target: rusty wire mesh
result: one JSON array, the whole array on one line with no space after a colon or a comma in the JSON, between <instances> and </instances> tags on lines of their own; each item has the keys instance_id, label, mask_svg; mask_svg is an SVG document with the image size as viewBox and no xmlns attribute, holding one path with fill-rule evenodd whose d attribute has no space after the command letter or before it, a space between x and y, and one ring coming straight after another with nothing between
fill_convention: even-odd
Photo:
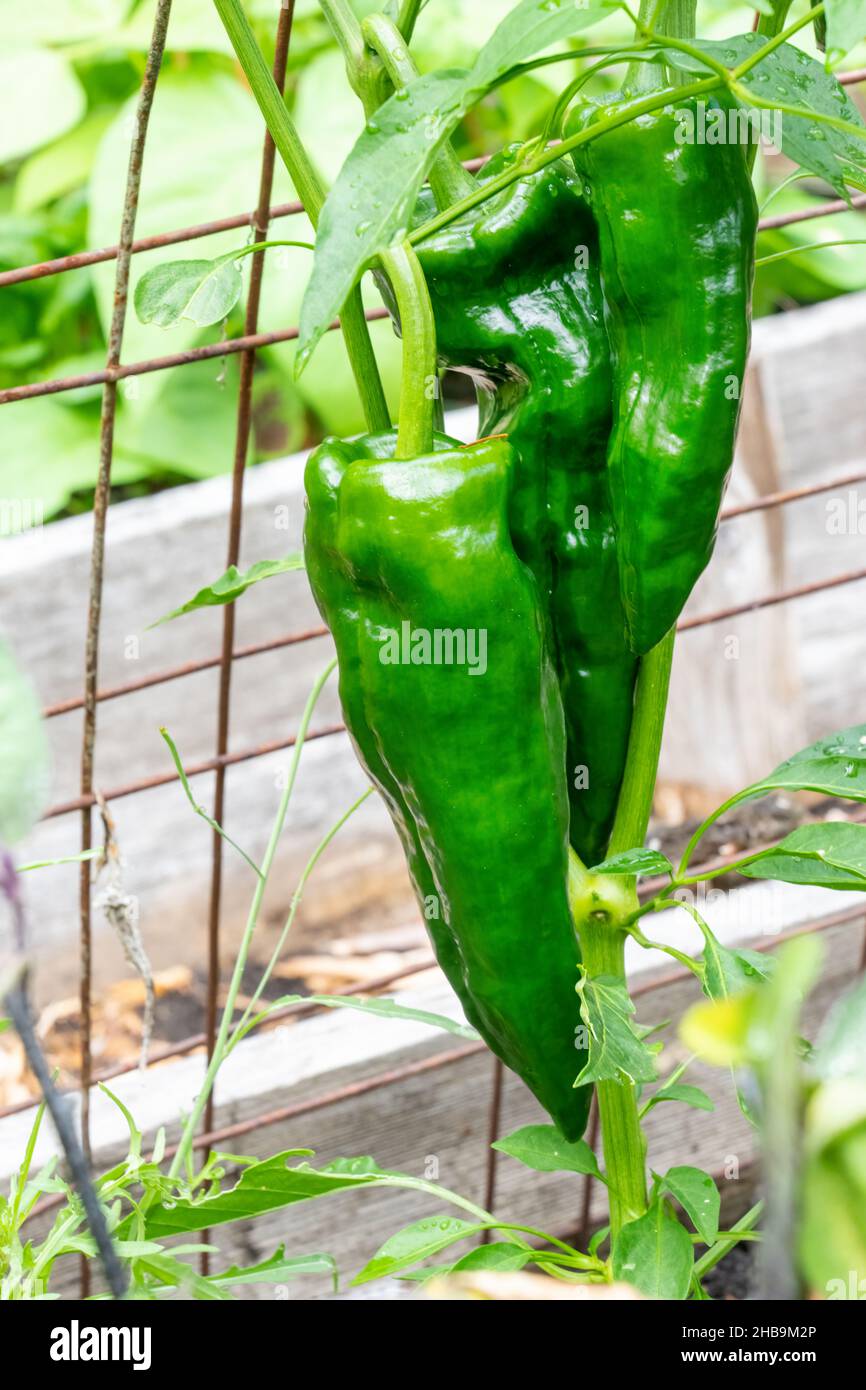
<instances>
[{"instance_id":1,"label":"rusty wire mesh","mask_svg":"<svg viewBox=\"0 0 866 1390\"><path fill-rule=\"evenodd\" d=\"M96 713L100 703L208 670L219 672L217 738L213 757L185 768L190 778L214 772L213 815L219 823L224 813L227 771L231 766L294 746L295 736L228 753L233 663L326 636L325 627L314 627L244 647L234 646L234 607L225 606L220 652L114 686L99 686L98 650L103 594L103 563L111 475L117 383L125 378L241 353L227 544L227 566L238 563L242 528L244 479L250 438L253 373L257 349L297 339L297 326L270 333L257 332L264 254L253 257L242 336L143 361L123 364L121 356L132 257L142 251L182 244L228 229L250 228L255 241L265 240L270 222L304 213L300 201L270 205L276 151L268 133L264 138L256 209L135 240L134 231L148 121L163 56L172 0L159 0L133 132L120 235L117 244L0 272L0 289L115 260L115 297L105 369L100 371L40 381L0 391L0 405L102 384L104 389L95 502L89 604L82 695L48 705L43 714L52 719L80 710L84 712L79 793L48 808L46 818L80 813L82 851L91 848ZM214 1128L212 1101L194 1147L201 1149L461 1061L483 1051L483 1044L473 1042L220 1128ZM85 860L80 874L80 969L82 1138L89 1154L89 1095L93 1085L133 1069L134 1062L95 1072L92 1064L91 865ZM206 1028L150 1055L150 1064L213 1047L219 998L219 951L222 884L222 838L213 833L208 914L208 962ZM679 630L684 632L866 579L866 567L679 621ZM814 485L768 494L723 511L722 522L754 512L778 508L829 491L866 481L866 469ZM866 193L811 209L762 218L759 229L769 230L866 205ZM280 89L284 88L295 0L273 0L279 8L273 74ZM99 791L107 802L179 780L177 772L168 772ZM832 914L780 934L774 942L810 929L823 930L863 918L865 909ZM503 1069L494 1063L487 1140L498 1135ZM426 967L416 963L366 984L372 994ZM655 977L634 991L636 995L664 987L687 974L682 967ZM496 1152L486 1146L486 1207L495 1199ZM310 730L307 740L338 735L345 727L339 722ZM840 75L845 85L866 81L866 67ZM23 1101L0 1110L0 1117L30 1108L36 1101ZM316 1012L320 1005L290 1010L294 1018ZM723 867L734 855L705 862L704 868ZM591 1178L586 1179L583 1222L588 1216ZM367 311L369 321L387 317L384 308ZM88 1291L87 1261L82 1264L82 1295ZM60 1198L47 1198L38 1210L49 1210ZM466 165L472 171L485 163L481 158ZM767 941L755 941L757 949L769 949ZM658 886L646 881L645 893Z\"/></svg>"}]
</instances>

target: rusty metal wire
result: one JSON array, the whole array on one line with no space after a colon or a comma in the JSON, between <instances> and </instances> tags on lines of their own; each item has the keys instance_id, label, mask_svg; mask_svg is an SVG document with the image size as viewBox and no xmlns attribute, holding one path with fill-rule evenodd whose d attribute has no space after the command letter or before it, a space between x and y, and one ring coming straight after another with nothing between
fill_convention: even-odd
<instances>
[{"instance_id":1,"label":"rusty metal wire","mask_svg":"<svg viewBox=\"0 0 866 1390\"><path fill-rule=\"evenodd\" d=\"M226 569L237 565L240 555L244 482L252 427L252 405L256 350L249 347L241 356ZM224 823L227 767L223 760L228 750L231 685L235 631L235 604L227 604L223 611L217 718L216 761L213 802L213 821L220 826ZM219 954L223 867L223 840L220 831L212 830L211 878L208 907L208 959L205 1033L208 1059L212 1056L218 1026L220 963ZM261 244L266 240L275 166L276 147L269 130L265 129L257 209L253 222L254 242ZM274 81L280 92L284 91L295 0L290 0L280 7L273 65ZM265 253L253 256L245 315L245 337L251 339L257 334ZM202 1124L206 1132L214 1127L214 1091L209 1092ZM204 1251L200 1261L202 1273L208 1274L209 1255Z\"/></svg>"},{"instance_id":2,"label":"rusty metal wire","mask_svg":"<svg viewBox=\"0 0 866 1390\"><path fill-rule=\"evenodd\" d=\"M806 597L838 587L858 582L866 578L866 567L826 579L786 589L777 594L762 597L742 604L734 605L705 614L681 619L677 626L679 633L737 617L796 599Z\"/></svg>"},{"instance_id":3,"label":"rusty metal wire","mask_svg":"<svg viewBox=\"0 0 866 1390\"><path fill-rule=\"evenodd\" d=\"M110 376L120 362L130 279L131 256L148 124L164 50L172 0L159 0L142 84L138 101L129 157L117 260L112 313L108 342L106 384L102 400L99 443L99 462L93 509L93 527L84 668L84 714L82 734L80 783L81 801L81 847L84 855L91 849L94 759L95 751L99 645L104 577L105 533L110 493L118 383ZM85 1164L89 1166L91 1154L90 1142L92 943L91 902L91 865L85 857L79 870L81 1051L81 1142ZM81 1295L87 1297L90 1281L90 1262L81 1258Z\"/></svg>"},{"instance_id":4,"label":"rusty metal wire","mask_svg":"<svg viewBox=\"0 0 866 1390\"><path fill-rule=\"evenodd\" d=\"M284 739L266 742L250 748L214 757L191 765L185 769L187 777L193 777L203 773L215 771L219 766L230 766L294 747L297 738L293 735ZM152 775L100 793L106 802L118 799L179 781L179 774L175 771ZM48 808L44 818L50 819L76 811L80 811L97 803L95 794L89 793ZM340 722L318 729L310 730L306 735L306 742L344 732L346 727Z\"/></svg>"},{"instance_id":5,"label":"rusty metal wire","mask_svg":"<svg viewBox=\"0 0 866 1390\"><path fill-rule=\"evenodd\" d=\"M124 697L181 678L213 669L221 664L221 655L192 661L103 689L97 692L97 700L102 702ZM327 636L329 631L323 625L235 649L231 658L234 662ZM49 719L83 708L83 697L77 696L45 706L42 718Z\"/></svg>"}]
</instances>

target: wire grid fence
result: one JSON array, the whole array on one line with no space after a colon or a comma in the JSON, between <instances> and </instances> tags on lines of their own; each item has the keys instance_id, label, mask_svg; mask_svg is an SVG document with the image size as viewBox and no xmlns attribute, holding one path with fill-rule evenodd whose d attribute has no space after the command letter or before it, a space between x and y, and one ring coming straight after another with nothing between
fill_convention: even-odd
<instances>
[{"instance_id":1,"label":"wire grid fence","mask_svg":"<svg viewBox=\"0 0 866 1390\"><path fill-rule=\"evenodd\" d=\"M270 223L305 211L299 201L270 205L276 152L269 134L264 136L256 210L135 240L134 233L148 123L164 52L172 0L159 0L136 114L118 244L0 272L0 288L115 260L115 290L105 369L101 371L40 381L0 391L0 405L102 384L103 389L98 468L95 494L83 691L79 696L47 706L46 719L83 711L79 794L49 807L46 818L80 814L82 851L93 847L93 805L137 794L178 780L177 771L143 778L103 790L95 788L93 774L99 704L211 669L218 673L217 737L213 757L185 768L188 777L214 773L213 816L218 823L224 818L227 768L295 745L295 736L229 752L232 672L234 663L325 636L324 626L287 633L266 642L235 648L234 606L223 608L220 652L114 686L100 687L98 654L103 596L103 570L118 381L239 352L241 356L227 543L227 567L238 563L242 525L244 479L250 438L253 376L257 349L297 339L297 325L272 333L257 332L264 254L252 257L243 335L183 352L125 364L121 360L132 257L139 252L185 243L228 229L250 228L255 242L265 241ZM463 1061L485 1049L482 1043L468 1043L226 1126L215 1128L212 1098L194 1146L200 1150ZM137 1061L94 1071L92 1053L92 932L90 863L85 859L80 870L81 1129L84 1151L90 1157L90 1091L94 1084L135 1069ZM149 1065L214 1045L219 998L219 954L222 887L222 837L213 833L208 913L208 961L205 1029L169 1046L151 1050ZM679 621L679 631L688 631L866 579L866 567ZM722 511L723 522L866 481L865 469L814 485L772 493ZM274 0L279 7L273 74L279 89L284 90L295 0ZM866 193L811 209L761 219L760 230L768 230L866 205ZM772 944L807 930L825 930L865 918L858 907L804 923L773 938ZM494 1061L487 1139L498 1136L503 1071ZM687 978L684 966L657 975L632 991L636 997ZM417 962L365 984L365 992L375 993L424 968ZM496 1151L485 1146L485 1205L490 1209L495 1197ZM307 740L330 737L345 731L337 722L308 731ZM865 67L840 75L845 86L866 81ZM592 1179L585 1178L582 1223L587 1226ZM36 1105L26 1100L0 1110L0 1118ZM723 868L733 854L705 862L702 868ZM318 1011L319 1005L290 1009L293 1018ZM88 1265L82 1262L81 1295L89 1289ZM368 321L387 317L385 309L367 311ZM647 879L641 889L647 895L662 884ZM589 1139L597 1142L597 1116L592 1116ZM60 1198L47 1198L39 1210L56 1205ZM752 944L759 949L770 949L763 939ZM475 159L467 167L477 169L484 161ZM866 821L866 811L851 818Z\"/></svg>"}]
</instances>

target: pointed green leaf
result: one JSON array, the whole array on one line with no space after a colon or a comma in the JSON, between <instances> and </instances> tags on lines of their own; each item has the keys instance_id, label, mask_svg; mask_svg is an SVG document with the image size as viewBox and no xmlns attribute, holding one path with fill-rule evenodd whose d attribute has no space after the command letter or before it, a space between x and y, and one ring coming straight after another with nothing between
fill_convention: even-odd
<instances>
[{"instance_id":1,"label":"pointed green leaf","mask_svg":"<svg viewBox=\"0 0 866 1390\"><path fill-rule=\"evenodd\" d=\"M234 564L214 583L203 588L191 599L176 609L149 625L148 630L186 614L206 607L226 605L233 602L255 584L279 574L298 571L305 567L302 555L290 555L279 559L258 561L242 574Z\"/></svg>"},{"instance_id":2,"label":"pointed green leaf","mask_svg":"<svg viewBox=\"0 0 866 1390\"><path fill-rule=\"evenodd\" d=\"M440 1029L456 1036L473 1040L479 1040L479 1034L470 1026L439 1014L399 1004L395 1000L384 998L372 998L366 999L353 996L319 995L303 995L293 994L279 997L271 1002L261 1013L251 1020L244 1032L266 1020L270 1013L291 1005L316 1004L329 1008L344 1008L380 1017L418 1022Z\"/></svg>"},{"instance_id":3,"label":"pointed green leaf","mask_svg":"<svg viewBox=\"0 0 866 1390\"><path fill-rule=\"evenodd\" d=\"M521 1269L534 1258L535 1252L508 1242L495 1242L477 1247L463 1256L450 1267L450 1274L472 1270L486 1270L513 1271Z\"/></svg>"},{"instance_id":4,"label":"pointed green leaf","mask_svg":"<svg viewBox=\"0 0 866 1390\"><path fill-rule=\"evenodd\" d=\"M357 1160L344 1161L344 1168L333 1164L317 1170L303 1164L293 1168L288 1167L287 1160L295 1151L285 1151L246 1169L234 1187L197 1202L185 1200L155 1204L147 1213L145 1236L154 1238L206 1229L237 1220L248 1219L306 1200L377 1181L380 1172L370 1160L365 1165ZM350 1171L350 1164L356 1164L355 1171Z\"/></svg>"},{"instance_id":5,"label":"pointed green leaf","mask_svg":"<svg viewBox=\"0 0 866 1390\"><path fill-rule=\"evenodd\" d=\"M704 922L701 927L705 942L702 964L703 970L702 984L705 994L712 1000L723 1000L735 995L770 977L774 967L774 960L772 956L742 948L725 948L716 938Z\"/></svg>"},{"instance_id":6,"label":"pointed green leaf","mask_svg":"<svg viewBox=\"0 0 866 1390\"><path fill-rule=\"evenodd\" d=\"M806 790L850 800L866 801L866 725L861 723L821 739L782 762L773 772L737 796L738 801L764 795L775 790L797 791Z\"/></svg>"},{"instance_id":7,"label":"pointed green leaf","mask_svg":"<svg viewBox=\"0 0 866 1390\"><path fill-rule=\"evenodd\" d=\"M134 304L137 316L142 323L153 323L161 327L168 327L185 318L203 328L224 320L240 298L243 284L241 273L236 263L236 253L232 252L212 260L196 259L167 262L153 267L142 276L135 289Z\"/></svg>"},{"instance_id":8,"label":"pointed green leaf","mask_svg":"<svg viewBox=\"0 0 866 1390\"><path fill-rule=\"evenodd\" d=\"M584 976L577 987L580 1000L581 1017L589 1032L588 1059L575 1084L582 1085L593 1081L629 1079L638 1085L656 1080L654 1057L663 1044L648 1045L637 1036L632 1021L635 1009L624 982L614 977L601 976L592 979Z\"/></svg>"},{"instance_id":9,"label":"pointed green leaf","mask_svg":"<svg viewBox=\"0 0 866 1390\"><path fill-rule=\"evenodd\" d=\"M624 1226L613 1243L612 1262L614 1277L631 1284L648 1297L670 1300L684 1300L688 1294L694 1262L693 1246L689 1234L676 1218L669 1203L657 1197L644 1216Z\"/></svg>"},{"instance_id":10,"label":"pointed green leaf","mask_svg":"<svg viewBox=\"0 0 866 1390\"><path fill-rule=\"evenodd\" d=\"M796 163L826 179L841 196L845 196L846 181L862 188L866 183L866 124L849 95L823 64L787 42L774 49L739 81L743 92L735 97L742 107L762 115L757 101L769 105L766 114L772 118L774 105L779 109L778 131L783 153ZM767 36L749 33L717 41L700 40L697 46L716 60L733 69L769 42ZM693 72L707 72L695 56L666 50L665 59L672 65ZM862 138L818 120L815 113L843 120L863 130ZM803 111L802 116L791 113L791 106ZM768 133L775 131L771 120Z\"/></svg>"},{"instance_id":11,"label":"pointed green leaf","mask_svg":"<svg viewBox=\"0 0 866 1390\"><path fill-rule=\"evenodd\" d=\"M825 1081L862 1076L866 1054L866 976L849 991L837 1000L823 1025L812 1055L815 1072Z\"/></svg>"},{"instance_id":12,"label":"pointed green leaf","mask_svg":"<svg viewBox=\"0 0 866 1390\"><path fill-rule=\"evenodd\" d=\"M212 1282L227 1285L271 1283L280 1283L287 1279L309 1274L325 1274L331 1277L335 1290L338 1282L338 1272L335 1260L327 1253L320 1252L288 1257L282 1244L269 1259L250 1266L233 1266L210 1277Z\"/></svg>"},{"instance_id":13,"label":"pointed green leaf","mask_svg":"<svg viewBox=\"0 0 866 1390\"><path fill-rule=\"evenodd\" d=\"M664 1086L651 1097L646 1106L645 1114L656 1105L667 1102L680 1102L692 1107L710 1112L715 1110L715 1104L703 1089L694 1085L685 1083L674 1083Z\"/></svg>"},{"instance_id":14,"label":"pointed green leaf","mask_svg":"<svg viewBox=\"0 0 866 1390\"><path fill-rule=\"evenodd\" d=\"M825 0L826 26L826 62L828 67L837 66L857 44L866 38L866 8L861 0Z\"/></svg>"},{"instance_id":15,"label":"pointed green leaf","mask_svg":"<svg viewBox=\"0 0 866 1390\"><path fill-rule=\"evenodd\" d=\"M505 1138L496 1141L491 1145L494 1149L509 1155L535 1171L544 1172L568 1171L602 1178L595 1154L585 1140L570 1142L564 1139L555 1126L544 1124L524 1126Z\"/></svg>"},{"instance_id":16,"label":"pointed green leaf","mask_svg":"<svg viewBox=\"0 0 866 1390\"><path fill-rule=\"evenodd\" d=\"M421 1219L389 1237L376 1254L351 1282L356 1286L394 1274L407 1267L435 1255L452 1244L487 1229L485 1225L445 1215Z\"/></svg>"},{"instance_id":17,"label":"pointed green leaf","mask_svg":"<svg viewBox=\"0 0 866 1390\"><path fill-rule=\"evenodd\" d=\"M658 851L645 848L640 848L623 852L590 869L590 873L644 875L673 874L673 866L668 858Z\"/></svg>"},{"instance_id":18,"label":"pointed green leaf","mask_svg":"<svg viewBox=\"0 0 866 1390\"><path fill-rule=\"evenodd\" d=\"M740 872L746 877L820 886L830 889L866 891L866 826L836 821L802 826L790 833L778 846L765 852L752 863L743 867Z\"/></svg>"},{"instance_id":19,"label":"pointed green leaf","mask_svg":"<svg viewBox=\"0 0 866 1390\"><path fill-rule=\"evenodd\" d=\"M669 1169L663 1180L663 1186L680 1204L688 1215L705 1244L712 1245L718 1236L720 1207L720 1196L715 1182L710 1175L697 1168L688 1166L680 1166Z\"/></svg>"}]
</instances>

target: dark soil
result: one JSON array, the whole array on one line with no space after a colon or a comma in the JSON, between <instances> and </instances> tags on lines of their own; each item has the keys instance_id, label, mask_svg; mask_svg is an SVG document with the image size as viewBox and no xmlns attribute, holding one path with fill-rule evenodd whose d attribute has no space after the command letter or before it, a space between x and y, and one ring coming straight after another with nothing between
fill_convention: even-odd
<instances>
[{"instance_id":1,"label":"dark soil","mask_svg":"<svg viewBox=\"0 0 866 1390\"><path fill-rule=\"evenodd\" d=\"M745 1300L752 1296L755 1277L755 1246L748 1243L734 1247L722 1261L712 1269L703 1281L706 1291L713 1300L740 1301Z\"/></svg>"}]
</instances>

